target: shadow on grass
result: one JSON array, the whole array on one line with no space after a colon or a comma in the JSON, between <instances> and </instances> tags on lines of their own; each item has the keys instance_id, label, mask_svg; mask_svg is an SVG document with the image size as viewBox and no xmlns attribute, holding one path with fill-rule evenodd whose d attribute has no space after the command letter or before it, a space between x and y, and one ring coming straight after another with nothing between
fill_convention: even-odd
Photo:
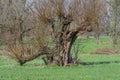
<instances>
[{"instance_id":1,"label":"shadow on grass","mask_svg":"<svg viewBox=\"0 0 120 80\"><path fill-rule=\"evenodd\" d=\"M94 65L105 64L118 63L120 63L120 61L106 61L104 62L79 62L79 64L84 65Z\"/></svg>"}]
</instances>

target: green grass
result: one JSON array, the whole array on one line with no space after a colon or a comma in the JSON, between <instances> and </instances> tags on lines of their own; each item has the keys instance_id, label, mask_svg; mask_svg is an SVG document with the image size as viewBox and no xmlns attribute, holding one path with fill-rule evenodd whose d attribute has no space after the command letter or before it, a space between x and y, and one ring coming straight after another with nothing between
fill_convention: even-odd
<instances>
[{"instance_id":1,"label":"green grass","mask_svg":"<svg viewBox=\"0 0 120 80\"><path fill-rule=\"evenodd\" d=\"M114 64L113 64L109 65L105 65L89 66L90 67L86 66L82 66L66 67L61 68L59 67L51 67L47 68L49 67L43 68L25 68L27 67L23 68L19 67L1 68L0 69L2 69L1 71L2 75L1 73L0 78L2 80L118 80L120 79L119 76L120 71L118 65ZM116 69L113 69L113 65L114 65L114 68Z\"/></svg>"},{"instance_id":2,"label":"green grass","mask_svg":"<svg viewBox=\"0 0 120 80\"><path fill-rule=\"evenodd\" d=\"M96 50L100 48L109 48L113 47L111 46L109 37L103 37L105 36L101 37L100 36L99 44L97 44L95 39L94 38L84 39L77 39L75 43L74 42L74 46L77 45L81 46L79 48L80 53L89 53Z\"/></svg>"},{"instance_id":3,"label":"green grass","mask_svg":"<svg viewBox=\"0 0 120 80\"><path fill-rule=\"evenodd\" d=\"M38 58L32 61L27 63L23 66L21 68L18 63L13 60L6 57L1 56L0 59L0 80L120 80L120 54L108 55L104 55L90 54L86 54L88 53L95 50L99 48L111 47L109 43L109 45L105 45L108 43L109 38L105 37L103 37L101 38L101 42L98 46L94 41L94 39L84 40L77 40L75 44L79 43L85 46L82 50L80 49L79 59L81 64L73 66L64 67L52 66L48 66L44 65L44 63ZM86 63L86 65L83 65L83 63ZM81 42L83 43L80 43Z\"/></svg>"},{"instance_id":4,"label":"green grass","mask_svg":"<svg viewBox=\"0 0 120 80\"><path fill-rule=\"evenodd\" d=\"M115 63L114 61L118 61L120 62L120 55L101 55L100 56L96 55L88 55L82 54L81 59L81 61L88 62L95 62L108 61L112 63L106 64L107 63L103 64L83 65L79 65L68 67L49 66L46 66L42 64L39 63L41 63L39 59L37 59L33 61L28 63L21 67L15 62L13 60L4 58L2 57L0 60L0 80L119 80L120 78L120 63ZM111 56L112 56L114 57L112 58Z\"/></svg>"}]
</instances>

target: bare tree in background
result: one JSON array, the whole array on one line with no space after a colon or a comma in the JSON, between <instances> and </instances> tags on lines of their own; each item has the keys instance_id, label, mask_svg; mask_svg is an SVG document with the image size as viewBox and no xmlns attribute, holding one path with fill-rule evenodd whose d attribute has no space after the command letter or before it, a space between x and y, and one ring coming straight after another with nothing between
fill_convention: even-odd
<instances>
[{"instance_id":1,"label":"bare tree in background","mask_svg":"<svg viewBox=\"0 0 120 80\"><path fill-rule=\"evenodd\" d=\"M100 27L99 28L97 27L101 24L100 22L104 16L105 9L105 5L103 0L74 0L70 1L66 0L36 0L32 6L28 6L22 5L22 7L15 4L9 5L9 8L5 9L10 12L8 12L8 18L5 18L6 20L4 25L7 26L10 33L6 33L9 34L9 38L7 35L8 41L8 49L9 55L10 55L16 58L18 62L22 65L28 61L30 61L40 56L44 55L43 59L46 64L50 64L54 63L60 66L64 66L73 63L73 58L71 54L71 48L78 36L78 34L80 35L86 32L89 32L95 30L95 31L99 31ZM47 43L51 40L51 44ZM24 35L27 34L29 35Z\"/></svg>"},{"instance_id":2,"label":"bare tree in background","mask_svg":"<svg viewBox=\"0 0 120 80\"><path fill-rule=\"evenodd\" d=\"M22 31L21 32L23 31L23 27L25 27L23 23L25 20L24 21L25 17L23 14L24 12L25 14L25 7L24 9L25 3L21 2L23 1L11 0L1 0L2 6L3 4L2 9L3 7L2 12L1 19L0 24L1 22L1 29L3 34L4 32L4 30L9 30L10 33L12 34L17 32L20 31L18 32ZM9 31L7 31L5 31L7 32Z\"/></svg>"},{"instance_id":3,"label":"bare tree in background","mask_svg":"<svg viewBox=\"0 0 120 80\"><path fill-rule=\"evenodd\" d=\"M92 20L92 21L91 25L88 25L92 27L92 32L89 32L86 34L94 36L95 40L96 38L96 43L99 44L99 40L100 34L104 32L104 29L105 23L104 19L107 13L106 1L103 1L103 3L102 0L99 1L95 0L90 0L89 2L90 4L85 5L89 7L86 7L85 11L83 12L88 12L88 14L84 13L87 14L85 15L91 18ZM104 6L101 6L101 3L102 1L102 5Z\"/></svg>"},{"instance_id":4,"label":"bare tree in background","mask_svg":"<svg viewBox=\"0 0 120 80\"><path fill-rule=\"evenodd\" d=\"M110 23L110 29L109 27L110 30L111 42L114 46L118 43L119 33L120 35L119 31L120 33L119 22L119 10L120 4L120 0L110 0L108 1L111 11L108 13L112 13L109 15L110 21L109 25Z\"/></svg>"},{"instance_id":5,"label":"bare tree in background","mask_svg":"<svg viewBox=\"0 0 120 80\"><path fill-rule=\"evenodd\" d=\"M25 54L29 52L30 54L30 50L28 46L27 48L28 45L24 45L28 43L24 41L26 40L24 40L26 36L25 34L29 32L30 31L32 26L30 25L31 21L30 18L29 7L32 5L26 5L26 4L25 0L24 1L22 0L2 0L3 8L1 19L1 34L2 32L1 36L3 36L3 40L7 42L6 43L8 47L7 51L8 50L10 52L9 55L13 57L22 65L22 63L23 63L25 59L24 59L27 55Z\"/></svg>"}]
</instances>

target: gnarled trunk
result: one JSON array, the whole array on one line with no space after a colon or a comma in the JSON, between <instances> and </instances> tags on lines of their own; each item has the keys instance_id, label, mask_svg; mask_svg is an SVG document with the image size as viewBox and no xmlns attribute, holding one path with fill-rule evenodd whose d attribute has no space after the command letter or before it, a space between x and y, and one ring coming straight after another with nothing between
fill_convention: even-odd
<instances>
[{"instance_id":1,"label":"gnarled trunk","mask_svg":"<svg viewBox=\"0 0 120 80\"><path fill-rule=\"evenodd\" d=\"M71 49L73 44L77 38L77 34L79 33L79 29L78 31L73 31L72 33L72 31L67 34L64 33L64 36L60 37L61 40L58 45L60 45L58 48L61 50L58 50L59 60L58 61L58 65L63 66L65 66L72 63L73 61L73 59L71 53Z\"/></svg>"}]
</instances>

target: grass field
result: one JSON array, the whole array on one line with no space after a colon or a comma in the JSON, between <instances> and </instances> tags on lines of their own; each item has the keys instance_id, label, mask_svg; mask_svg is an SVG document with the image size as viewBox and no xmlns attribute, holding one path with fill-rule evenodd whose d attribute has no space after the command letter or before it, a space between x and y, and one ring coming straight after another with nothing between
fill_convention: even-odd
<instances>
[{"instance_id":1,"label":"grass field","mask_svg":"<svg viewBox=\"0 0 120 80\"><path fill-rule=\"evenodd\" d=\"M80 49L79 56L80 63L79 65L64 67L52 66L48 66L44 65L44 63L39 58L27 63L23 66L22 67L17 63L13 60L3 56L0 57L0 80L120 80L120 54L109 55L105 55L89 54L89 52L93 51L99 48L102 48L111 47L111 45L107 43L109 43L109 38L105 37L102 37L99 45L96 44L94 39L84 40L77 40L75 44L81 44L82 49Z\"/></svg>"},{"instance_id":2,"label":"grass field","mask_svg":"<svg viewBox=\"0 0 120 80\"><path fill-rule=\"evenodd\" d=\"M94 38L84 39L80 39L76 40L76 43L75 41L74 46L77 45L81 46L79 48L79 52L82 53L86 53L84 54L89 53L97 49L102 48L108 48L112 47L110 43L109 37L103 36L104 37L100 37L99 44L96 44L96 40Z\"/></svg>"}]
</instances>

